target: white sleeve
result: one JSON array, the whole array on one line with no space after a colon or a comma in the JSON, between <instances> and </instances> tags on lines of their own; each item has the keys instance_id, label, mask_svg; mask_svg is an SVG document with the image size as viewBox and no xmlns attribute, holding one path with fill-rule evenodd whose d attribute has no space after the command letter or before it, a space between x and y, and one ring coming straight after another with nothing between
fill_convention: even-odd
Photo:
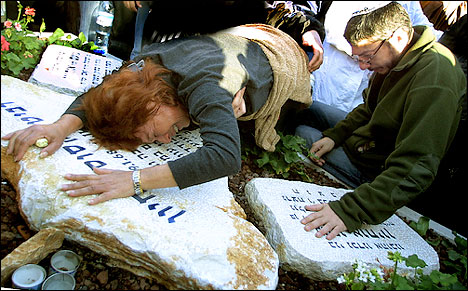
<instances>
[{"instance_id":1,"label":"white sleeve","mask_svg":"<svg viewBox=\"0 0 468 291\"><path fill-rule=\"evenodd\" d=\"M413 26L418 25L424 25L430 27L435 35L437 40L441 37L444 32L442 31L436 30L433 25L428 19L424 13L419 3L419 1L398 1L398 3L402 5L405 8L409 15Z\"/></svg>"}]
</instances>

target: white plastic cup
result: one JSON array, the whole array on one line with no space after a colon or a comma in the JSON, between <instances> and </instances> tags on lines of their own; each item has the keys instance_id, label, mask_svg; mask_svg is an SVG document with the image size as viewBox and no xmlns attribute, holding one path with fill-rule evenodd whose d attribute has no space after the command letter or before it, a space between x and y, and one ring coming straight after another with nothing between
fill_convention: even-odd
<instances>
[{"instance_id":1,"label":"white plastic cup","mask_svg":"<svg viewBox=\"0 0 468 291\"><path fill-rule=\"evenodd\" d=\"M42 290L74 290L75 286L75 281L74 277L70 274L66 273L55 273L47 278L42 285Z\"/></svg>"},{"instance_id":2,"label":"white plastic cup","mask_svg":"<svg viewBox=\"0 0 468 291\"><path fill-rule=\"evenodd\" d=\"M12 276L12 282L14 287L16 288L34 290L40 290L41 286L47 275L46 270L39 265L33 264L27 264L15 270Z\"/></svg>"},{"instance_id":3,"label":"white plastic cup","mask_svg":"<svg viewBox=\"0 0 468 291\"><path fill-rule=\"evenodd\" d=\"M81 258L74 252L69 250L60 250L54 254L51 258L50 262L49 275L56 273L66 273L74 276L81 262Z\"/></svg>"}]
</instances>

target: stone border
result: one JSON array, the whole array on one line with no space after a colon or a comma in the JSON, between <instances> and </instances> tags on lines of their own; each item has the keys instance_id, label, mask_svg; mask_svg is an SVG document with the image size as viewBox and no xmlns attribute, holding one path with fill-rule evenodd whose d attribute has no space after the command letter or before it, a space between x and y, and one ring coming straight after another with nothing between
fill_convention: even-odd
<instances>
[{"instance_id":1,"label":"stone border","mask_svg":"<svg viewBox=\"0 0 468 291\"><path fill-rule=\"evenodd\" d=\"M455 240L454 242L455 237L452 232L452 230L442 225L431 219L430 218L429 224L429 228L439 235L444 237L450 241L451 243L455 245ZM398 216L405 217L405 218L411 221L418 222L419 218L423 216L419 213L405 206L401 208L396 212ZM460 234L458 234L462 239L466 240L466 238Z\"/></svg>"}]
</instances>

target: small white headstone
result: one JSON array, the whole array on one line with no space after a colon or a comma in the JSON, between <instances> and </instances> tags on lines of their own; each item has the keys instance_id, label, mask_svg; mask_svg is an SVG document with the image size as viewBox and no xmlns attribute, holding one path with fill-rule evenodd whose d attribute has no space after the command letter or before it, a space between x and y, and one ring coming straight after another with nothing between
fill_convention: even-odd
<instances>
[{"instance_id":1,"label":"small white headstone","mask_svg":"<svg viewBox=\"0 0 468 291\"><path fill-rule=\"evenodd\" d=\"M49 88L60 93L77 96L100 84L105 76L110 74L121 66L122 62L116 59L97 55L72 48L58 45L50 45L44 52L40 62L36 67L31 76L28 82Z\"/></svg>"},{"instance_id":2,"label":"small white headstone","mask_svg":"<svg viewBox=\"0 0 468 291\"><path fill-rule=\"evenodd\" d=\"M90 197L69 197L59 189L60 184L71 183L63 178L65 173L92 174L91 167L103 167L111 169L133 170L164 163L195 151L202 144L198 130L181 132L168 144L144 144L133 152L98 149L96 144L92 143L90 133L81 130L68 136L63 145L56 153L43 159L39 158L40 148L32 145L20 162L14 163L11 156L5 154L7 142L2 140L2 172L18 190L20 210L32 229L37 230L49 227L55 227L62 230L68 239L75 241L97 252L112 258L115 265L129 270L138 275L154 279L172 289L275 289L278 281L278 257L265 238L250 222L246 221L243 209L237 204L228 188L227 177L182 190L171 188L147 191L144 195L112 200L93 206L86 204ZM1 76L1 136L34 124L51 123L59 118L74 98L9 77Z\"/></svg>"},{"instance_id":3,"label":"small white headstone","mask_svg":"<svg viewBox=\"0 0 468 291\"><path fill-rule=\"evenodd\" d=\"M379 267L380 264L389 268L394 266L394 262L387 259L388 251L399 252L406 257L415 254L428 265L424 270L425 274L439 269L439 262L437 253L426 241L395 214L380 225L366 225L352 233L343 232L334 239L328 241L325 237L315 238L316 229L307 233L299 220L311 213L303 208L307 205L323 203L338 199L350 190L340 189L302 182L268 178L255 178L246 184L245 190L249 203L255 214L265 225L267 239L277 252L281 262L285 268L297 271L314 280L334 280L344 273L352 271L352 264L359 260L373 267ZM414 272L414 269L406 267L403 262L398 268L404 272Z\"/></svg>"}]
</instances>

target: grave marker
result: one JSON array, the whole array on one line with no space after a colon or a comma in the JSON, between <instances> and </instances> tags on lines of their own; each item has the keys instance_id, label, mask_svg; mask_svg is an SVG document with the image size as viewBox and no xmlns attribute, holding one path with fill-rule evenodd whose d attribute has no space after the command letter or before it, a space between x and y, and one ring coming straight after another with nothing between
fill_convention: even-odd
<instances>
[{"instance_id":1,"label":"grave marker","mask_svg":"<svg viewBox=\"0 0 468 291\"><path fill-rule=\"evenodd\" d=\"M66 238L77 242L99 253L110 257L114 265L128 270L138 275L154 279L171 289L275 289L278 281L278 257L265 238L250 222L246 221L243 209L237 204L228 188L227 177L181 190L176 187L147 191L144 195L117 199L91 206L86 203L91 197L69 197L59 189L59 185L70 182L62 178L65 173L92 173L92 167L101 167L124 170L133 170L164 163L195 151L202 144L198 130L179 132L172 143L163 145L158 143L143 145L133 152L99 149L87 131L80 130L67 137L62 147L54 154L43 159L39 158L40 149L32 145L20 162L14 163L12 157L5 154L7 142L2 140L2 173L15 187L18 192L18 201L20 212L33 230L54 227L63 231ZM58 119L74 98L11 77L1 76L1 135L35 124L50 123Z\"/></svg>"},{"instance_id":2,"label":"grave marker","mask_svg":"<svg viewBox=\"0 0 468 291\"><path fill-rule=\"evenodd\" d=\"M113 58L109 58L68 47L57 45L49 45L43 54L41 60L33 72L28 82L49 88L58 92L74 96L78 96L101 83L104 76L110 74L121 66L122 62Z\"/></svg>"},{"instance_id":3,"label":"grave marker","mask_svg":"<svg viewBox=\"0 0 468 291\"><path fill-rule=\"evenodd\" d=\"M334 280L344 273L352 271L352 264L357 260L363 261L373 267L377 267L381 264L387 267L393 267L394 263L387 258L388 251L399 252L406 257L415 254L429 265L423 270L427 273L439 269L439 262L437 253L426 241L403 221L395 215L378 225L366 225L352 233L342 232L334 240L328 240L324 237L320 238L315 237L316 230L306 232L300 220L312 212L305 210L305 205L324 203L337 199L351 190L333 188L309 183L268 178L255 178L246 184L245 190L249 203L255 214L265 225L267 239L276 251L284 268L294 270L314 280ZM398 268L402 271L412 273L414 269L406 267L403 262Z\"/></svg>"}]
</instances>

